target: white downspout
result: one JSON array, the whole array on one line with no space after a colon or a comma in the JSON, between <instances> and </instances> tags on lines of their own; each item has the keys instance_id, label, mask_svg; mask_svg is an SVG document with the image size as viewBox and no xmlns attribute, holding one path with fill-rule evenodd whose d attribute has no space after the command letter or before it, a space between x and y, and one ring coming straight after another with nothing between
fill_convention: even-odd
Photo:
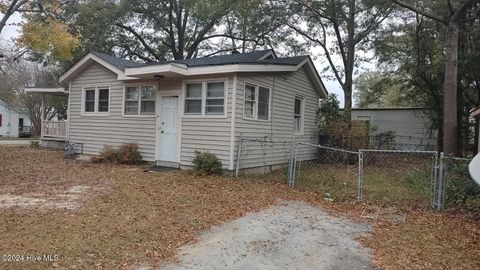
<instances>
[{"instance_id":1,"label":"white downspout","mask_svg":"<svg viewBox=\"0 0 480 270\"><path fill-rule=\"evenodd\" d=\"M237 89L237 73L235 73L233 78L232 95L232 99L231 120L231 124L230 145L230 149L229 170L233 171L234 167L234 162L235 142L235 133L236 113L236 99L237 93L236 95Z\"/></svg>"}]
</instances>

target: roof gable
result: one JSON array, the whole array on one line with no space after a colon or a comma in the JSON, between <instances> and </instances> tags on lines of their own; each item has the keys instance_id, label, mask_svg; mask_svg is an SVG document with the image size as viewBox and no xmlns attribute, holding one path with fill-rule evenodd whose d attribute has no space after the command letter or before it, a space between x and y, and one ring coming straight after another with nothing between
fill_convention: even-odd
<instances>
[{"instance_id":1,"label":"roof gable","mask_svg":"<svg viewBox=\"0 0 480 270\"><path fill-rule=\"evenodd\" d=\"M60 83L67 81L75 77L84 70L88 66L95 62L105 67L113 72L117 75L119 80L132 79L136 79L125 76L125 68L140 66L142 64L132 61L126 60L113 56L101 53L95 52L90 52L70 67L59 79Z\"/></svg>"},{"instance_id":2,"label":"roof gable","mask_svg":"<svg viewBox=\"0 0 480 270\"><path fill-rule=\"evenodd\" d=\"M92 52L90 53L94 55L108 63L118 68L119 69L123 70L126 68L135 67L143 65L143 63L141 63L116 57L111 55L97 52Z\"/></svg>"}]
</instances>

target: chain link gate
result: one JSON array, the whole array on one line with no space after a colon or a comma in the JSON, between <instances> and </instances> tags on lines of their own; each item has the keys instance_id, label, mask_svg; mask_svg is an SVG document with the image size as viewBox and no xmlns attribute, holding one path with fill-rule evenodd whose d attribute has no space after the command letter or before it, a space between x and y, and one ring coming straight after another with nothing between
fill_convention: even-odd
<instances>
[{"instance_id":1,"label":"chain link gate","mask_svg":"<svg viewBox=\"0 0 480 270\"><path fill-rule=\"evenodd\" d=\"M301 187L315 192L324 197L325 200L341 200L343 201L355 199L361 201L362 197L360 161L360 153L358 152L307 143L299 142L292 144L291 150L291 156L289 164L288 182L290 186Z\"/></svg>"},{"instance_id":2,"label":"chain link gate","mask_svg":"<svg viewBox=\"0 0 480 270\"><path fill-rule=\"evenodd\" d=\"M416 151L360 149L358 152L318 145L298 142L300 143L292 143L288 171L288 185L305 188L324 196L325 200L342 200L355 199L360 202L365 201L369 203L384 205L397 205L431 207L441 209L444 193L444 178L438 151Z\"/></svg>"},{"instance_id":3,"label":"chain link gate","mask_svg":"<svg viewBox=\"0 0 480 270\"><path fill-rule=\"evenodd\" d=\"M431 207L436 208L438 201L438 188L443 185L439 184L440 179L438 175L439 168L438 163L438 152L434 151L392 150L364 149L359 150L362 157L362 190L365 194L365 199L367 202L381 205L393 205L409 207Z\"/></svg>"}]
</instances>

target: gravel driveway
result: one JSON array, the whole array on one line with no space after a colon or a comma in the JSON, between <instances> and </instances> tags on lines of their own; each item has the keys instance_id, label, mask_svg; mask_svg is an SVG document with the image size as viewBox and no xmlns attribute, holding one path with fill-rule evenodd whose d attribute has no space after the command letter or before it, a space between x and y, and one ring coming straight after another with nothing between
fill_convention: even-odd
<instances>
[{"instance_id":1,"label":"gravel driveway","mask_svg":"<svg viewBox=\"0 0 480 270\"><path fill-rule=\"evenodd\" d=\"M241 218L222 225L216 226L200 235L197 243L185 246L179 251L178 261L160 268L164 270L175 269L373 269L370 263L371 256L368 249L362 247L353 239L368 232L370 228L364 224L354 223L344 218L332 217L319 208L300 202L281 201L276 205L261 212L249 214Z\"/></svg>"}]
</instances>

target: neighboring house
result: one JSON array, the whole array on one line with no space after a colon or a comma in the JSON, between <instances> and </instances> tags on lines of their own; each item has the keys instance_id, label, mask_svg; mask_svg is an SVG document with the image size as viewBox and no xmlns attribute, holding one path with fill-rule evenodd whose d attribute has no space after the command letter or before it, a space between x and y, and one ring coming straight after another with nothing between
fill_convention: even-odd
<instances>
[{"instance_id":1,"label":"neighboring house","mask_svg":"<svg viewBox=\"0 0 480 270\"><path fill-rule=\"evenodd\" d=\"M471 112L470 116L476 118L478 120L480 120L480 107L478 108L477 108L471 111ZM478 132L477 146L478 148L477 152L480 153L480 132Z\"/></svg>"},{"instance_id":2,"label":"neighboring house","mask_svg":"<svg viewBox=\"0 0 480 270\"><path fill-rule=\"evenodd\" d=\"M77 62L61 76L60 82L69 85L69 105L66 138L70 143L82 143L84 154L99 154L105 145L118 146L123 143L137 143L145 161L156 161L159 165L177 167L191 167L195 151L207 151L217 155L226 170L234 170L241 136L278 140L291 141L294 135L296 141L317 143L316 115L320 98L326 97L327 92L309 56L278 58L272 50L263 50L250 53L234 53L227 55L167 62L157 62L144 64L125 60L101 53L91 52ZM268 149L250 149L248 159L242 160L240 169L285 164L288 157L278 153L290 150L290 144L267 143Z\"/></svg>"},{"instance_id":3,"label":"neighboring house","mask_svg":"<svg viewBox=\"0 0 480 270\"><path fill-rule=\"evenodd\" d=\"M16 108L12 106L1 100L0 101L0 137L16 137L30 135L30 128L31 124L30 119L27 113L22 109Z\"/></svg>"},{"instance_id":4,"label":"neighboring house","mask_svg":"<svg viewBox=\"0 0 480 270\"><path fill-rule=\"evenodd\" d=\"M371 135L375 135L386 132L393 131L395 135L395 145L397 149L412 150L431 150L436 148L436 140L437 132L432 130L430 122L427 115L430 109L422 108L382 108L360 109L353 108L352 111L352 120L359 120L368 121L371 131Z\"/></svg>"}]
</instances>

